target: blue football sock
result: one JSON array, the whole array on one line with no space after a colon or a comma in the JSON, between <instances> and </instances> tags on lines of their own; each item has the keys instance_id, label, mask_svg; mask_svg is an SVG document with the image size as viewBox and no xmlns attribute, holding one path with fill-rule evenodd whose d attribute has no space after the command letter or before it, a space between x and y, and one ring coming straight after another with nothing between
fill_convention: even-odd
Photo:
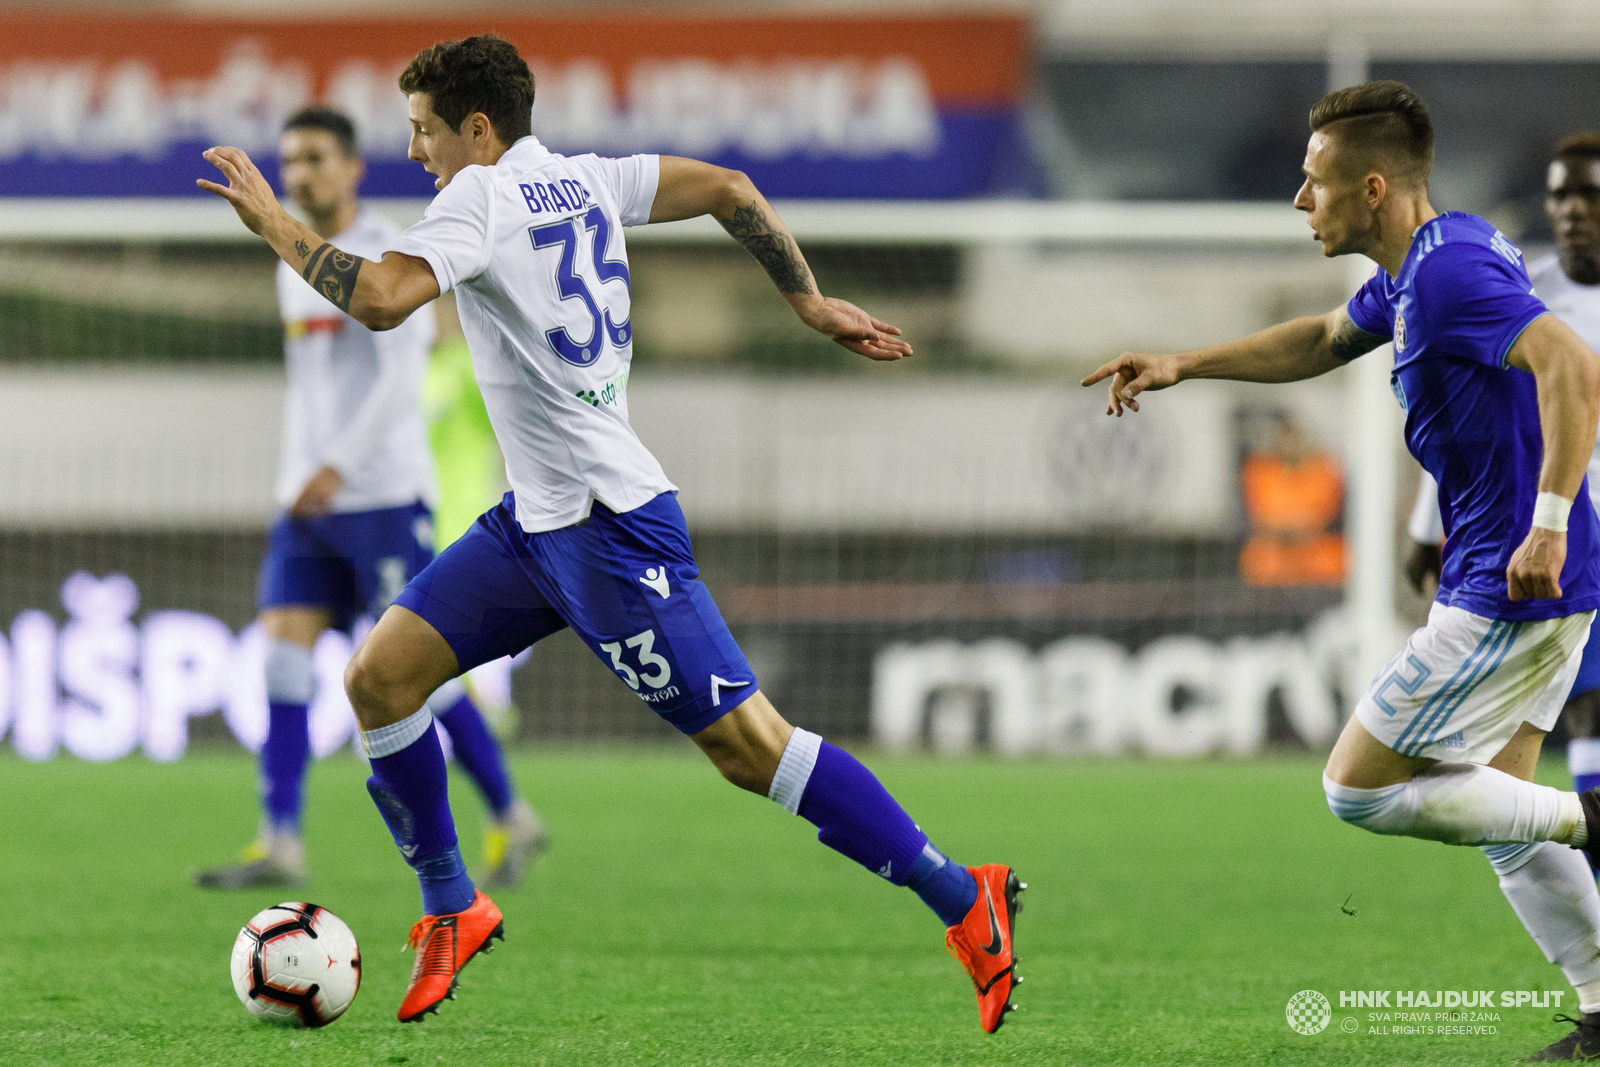
<instances>
[{"instance_id":1,"label":"blue football sock","mask_svg":"<svg viewBox=\"0 0 1600 1067\"><path fill-rule=\"evenodd\" d=\"M454 846L446 850L418 860L413 865L418 875L422 893L425 914L438 915L459 913L470 907L475 897L475 885L468 876L458 847Z\"/></svg>"},{"instance_id":2,"label":"blue football sock","mask_svg":"<svg viewBox=\"0 0 1600 1067\"><path fill-rule=\"evenodd\" d=\"M913 864L906 883L935 913L947 927L957 925L962 921L976 902L978 887L975 879L966 867L951 861L929 843Z\"/></svg>"},{"instance_id":3,"label":"blue football sock","mask_svg":"<svg viewBox=\"0 0 1600 1067\"><path fill-rule=\"evenodd\" d=\"M307 703L270 702L268 731L259 754L262 802L269 823L276 830L299 833L303 800L303 780L310 749Z\"/></svg>"},{"instance_id":4,"label":"blue football sock","mask_svg":"<svg viewBox=\"0 0 1600 1067\"><path fill-rule=\"evenodd\" d=\"M403 721L362 733L362 742L371 760L372 774L366 785L407 862L418 872L425 912L434 916L464 911L474 900L475 887L462 866L448 800L446 766L431 714L425 708Z\"/></svg>"},{"instance_id":5,"label":"blue football sock","mask_svg":"<svg viewBox=\"0 0 1600 1067\"><path fill-rule=\"evenodd\" d=\"M452 687L458 694L445 710L433 712L449 734L455 758L477 785L493 815L499 819L506 814L514 798L512 786L504 765L502 752L480 712L460 686L441 688L440 694ZM439 695L429 701L430 707Z\"/></svg>"},{"instance_id":6,"label":"blue football sock","mask_svg":"<svg viewBox=\"0 0 1600 1067\"><path fill-rule=\"evenodd\" d=\"M870 771L846 751L821 741L796 812L819 828L818 840L897 885L905 885L928 842L926 837Z\"/></svg>"}]
</instances>

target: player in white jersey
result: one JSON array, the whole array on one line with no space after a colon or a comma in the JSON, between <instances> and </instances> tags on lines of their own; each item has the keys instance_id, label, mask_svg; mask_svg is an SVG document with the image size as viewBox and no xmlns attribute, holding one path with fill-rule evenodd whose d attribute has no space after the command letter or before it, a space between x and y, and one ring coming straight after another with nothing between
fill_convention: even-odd
<instances>
[{"instance_id":1,"label":"player in white jersey","mask_svg":"<svg viewBox=\"0 0 1600 1067\"><path fill-rule=\"evenodd\" d=\"M280 511L261 570L257 601L268 640L265 670L270 722L260 755L261 826L257 837L237 863L196 875L204 887L230 889L302 883L305 867L300 831L304 773L309 753L308 711L316 693L313 647L324 629L349 629L360 615L378 615L432 558L432 504L437 493L419 395L435 330L433 307L424 304L392 331L373 332L334 306L280 261L276 289L285 332L288 387L277 494ZM288 119L280 147L282 182L320 236L355 255L379 256L400 232L393 222L359 205L356 192L364 171L350 118L329 108L311 107ZM498 746L461 684L451 680L428 698L450 736L457 759L482 791L491 816L484 846L488 882L514 885L528 859L543 846L544 831L531 807L515 793Z\"/></svg>"},{"instance_id":2,"label":"player in white jersey","mask_svg":"<svg viewBox=\"0 0 1600 1067\"><path fill-rule=\"evenodd\" d=\"M1545 207L1556 238L1556 250L1528 266L1536 295L1590 347L1600 352L1600 134L1580 133L1564 139L1556 148L1547 170ZM1562 714L1570 738L1567 751L1569 769L1579 794L1600 786L1600 640L1591 635ZM1441 565L1442 526L1436 481L1424 471L1408 528L1414 544L1406 564L1407 576L1416 592L1424 593L1429 579L1437 584ZM1600 510L1600 442L1598 438L1588 465L1589 503Z\"/></svg>"},{"instance_id":3,"label":"player in white jersey","mask_svg":"<svg viewBox=\"0 0 1600 1067\"><path fill-rule=\"evenodd\" d=\"M425 215L377 262L341 253L284 213L244 152L222 147L206 153L228 182L200 184L231 201L243 222L332 301L372 327L389 328L442 291L452 290L513 489L402 592L354 656L345 680L374 770L368 787L423 887L425 916L411 931L418 958L398 1017L410 1022L438 1008L464 962L503 933L500 912L463 874L446 797L442 758L423 701L444 680L568 626L656 712L693 739L729 781L770 798L819 827L819 839L894 884L911 887L946 925L946 946L973 978L985 1031L1001 1026L1016 981L1011 933L1021 884L1006 865L962 867L943 856L861 762L807 730L793 728L774 710L700 580L672 482L628 425L626 386L633 336L624 227L711 214L752 253L802 321L853 352L880 361L912 354L899 331L843 301L822 296L792 236L745 175L688 159L643 155L620 159L552 154L530 134L534 80L513 46L492 34L438 44L418 54L400 78L414 125L410 155L435 175L439 193Z\"/></svg>"}]
</instances>

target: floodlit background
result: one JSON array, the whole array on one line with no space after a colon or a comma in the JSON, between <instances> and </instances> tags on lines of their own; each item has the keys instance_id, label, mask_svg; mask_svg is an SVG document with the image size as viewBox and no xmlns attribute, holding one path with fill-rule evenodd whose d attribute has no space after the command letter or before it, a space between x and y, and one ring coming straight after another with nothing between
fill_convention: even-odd
<instances>
[{"instance_id":1,"label":"floodlit background","mask_svg":"<svg viewBox=\"0 0 1600 1067\"><path fill-rule=\"evenodd\" d=\"M8 5L0 17L0 734L27 759L177 758L191 744L258 746L265 728L253 586L269 519L284 381L270 251L193 185L209 143L241 144L270 172L282 118L309 100L329 100L356 116L370 163L366 197L401 222L421 215L432 179L405 159L406 120L394 75L419 47L493 26L516 42L537 71L534 131L555 150L689 154L748 171L793 226L824 288L902 326L919 351L907 365L875 366L829 346L797 324L756 265L714 225L691 223L629 231L637 341L629 397L634 425L680 487L705 577L777 707L799 725L900 750L1189 754L1327 745L1358 690L1426 607L1397 581L1398 516L1415 484L1380 349L1353 368L1295 388L1191 384L1113 422L1077 377L1125 348L1190 348L1341 303L1371 265L1324 261L1292 206L1310 106L1329 87L1394 76L1420 91L1439 128L1434 204L1486 214L1532 256L1549 237L1539 206L1544 162L1558 137L1600 124L1600 26L1580 3L1041 0L1034 4L854 2L734 4L228 3ZM522 740L621 738L671 733L568 634L543 642L513 677ZM331 634L319 650L318 754L349 744L353 725L337 681L349 642ZM1302 532L1290 545L1263 532L1286 522Z\"/></svg>"}]
</instances>

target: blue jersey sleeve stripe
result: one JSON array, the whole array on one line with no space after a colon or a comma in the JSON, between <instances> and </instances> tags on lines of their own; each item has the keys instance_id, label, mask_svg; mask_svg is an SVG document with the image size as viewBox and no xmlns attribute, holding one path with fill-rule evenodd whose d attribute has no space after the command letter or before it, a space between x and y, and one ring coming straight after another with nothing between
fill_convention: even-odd
<instances>
[{"instance_id":1,"label":"blue jersey sleeve stripe","mask_svg":"<svg viewBox=\"0 0 1600 1067\"><path fill-rule=\"evenodd\" d=\"M1506 339L1499 353L1498 363L1503 368L1509 368L1508 360L1510 351L1520 337L1533 322L1547 314L1551 314L1548 309L1542 307L1535 309L1529 309L1529 313L1523 321L1512 330L1508 330Z\"/></svg>"}]
</instances>

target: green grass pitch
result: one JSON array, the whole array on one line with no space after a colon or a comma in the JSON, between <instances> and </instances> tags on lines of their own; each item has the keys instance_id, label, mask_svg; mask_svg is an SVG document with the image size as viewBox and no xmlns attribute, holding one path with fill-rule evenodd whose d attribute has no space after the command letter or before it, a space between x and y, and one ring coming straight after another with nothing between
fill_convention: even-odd
<instances>
[{"instance_id":1,"label":"green grass pitch","mask_svg":"<svg viewBox=\"0 0 1600 1067\"><path fill-rule=\"evenodd\" d=\"M189 888L187 871L228 856L254 828L253 765L241 754L193 753L177 764L0 761L0 900L0 1063L205 1065L572 1064L1453 1064L1510 1062L1562 1035L1548 1009L1504 1008L1492 1036L1369 1034L1366 1012L1338 1008L1338 989L1567 989L1520 928L1478 851L1372 836L1340 824L1326 811L1313 758L1241 762L943 762L866 757L936 842L965 862L1009 861L1031 885L1018 926L1022 1008L995 1037L980 1033L970 983L943 949L940 925L920 903L817 844L808 824L726 785L687 747L529 749L514 758L517 779L551 825L553 847L520 890L500 894L508 941L466 969L459 999L419 1026L393 1021L412 958L400 952L420 898L366 795L358 762L345 755L317 764L310 778L307 841L313 876L303 894L351 924L363 947L364 986L348 1015L323 1031L278 1031L247 1016L228 982L228 954L238 927L283 892L216 895ZM1334 1000L1333 1026L1312 1037L1287 1027L1286 1000L1309 987ZM476 854L481 809L464 781L452 784L466 854Z\"/></svg>"}]
</instances>

